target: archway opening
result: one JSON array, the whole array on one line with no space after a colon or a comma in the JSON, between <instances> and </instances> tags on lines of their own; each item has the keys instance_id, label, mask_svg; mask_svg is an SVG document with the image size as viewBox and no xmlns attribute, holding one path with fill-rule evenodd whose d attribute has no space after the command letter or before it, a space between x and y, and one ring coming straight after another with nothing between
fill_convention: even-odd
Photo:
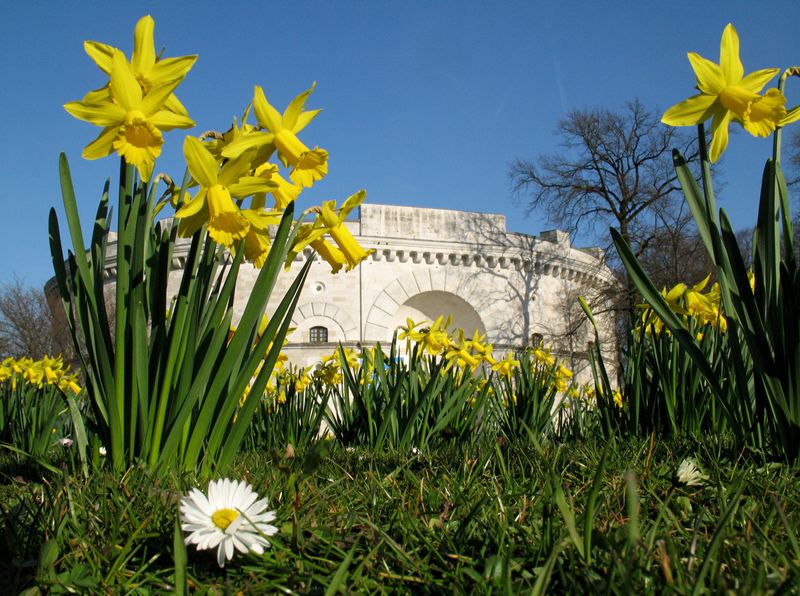
<instances>
[{"instance_id":1,"label":"archway opening","mask_svg":"<svg viewBox=\"0 0 800 596\"><path fill-rule=\"evenodd\" d=\"M398 309L394 316L393 329L405 324L407 318L411 318L415 322L427 321L432 322L440 316L452 316L452 323L449 330L462 329L466 335L471 337L476 330L481 334L485 334L486 330L479 314L466 300L452 293L441 291L430 291L415 295L407 299Z\"/></svg>"}]
</instances>

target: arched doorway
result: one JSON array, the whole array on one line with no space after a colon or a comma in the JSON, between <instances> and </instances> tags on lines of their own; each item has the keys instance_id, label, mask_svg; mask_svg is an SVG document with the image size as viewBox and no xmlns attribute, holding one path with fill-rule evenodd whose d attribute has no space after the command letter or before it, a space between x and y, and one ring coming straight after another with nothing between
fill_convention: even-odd
<instances>
[{"instance_id":1,"label":"arched doorway","mask_svg":"<svg viewBox=\"0 0 800 596\"><path fill-rule=\"evenodd\" d=\"M462 329L465 335L471 337L476 330L481 334L485 334L486 330L480 316L472 306L466 300L452 293L443 291L427 291L409 297L397 310L394 316L391 329L394 329L406 323L406 319L410 318L415 322L427 321L431 322L440 316L452 316L452 323L449 330Z\"/></svg>"}]
</instances>

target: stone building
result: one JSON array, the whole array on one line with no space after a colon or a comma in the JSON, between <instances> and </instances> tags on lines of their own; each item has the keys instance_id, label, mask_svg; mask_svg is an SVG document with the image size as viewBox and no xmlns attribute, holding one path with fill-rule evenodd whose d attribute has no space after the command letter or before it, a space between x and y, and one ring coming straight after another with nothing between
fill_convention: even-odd
<instances>
[{"instance_id":1,"label":"stone building","mask_svg":"<svg viewBox=\"0 0 800 596\"><path fill-rule=\"evenodd\" d=\"M461 328L470 337L476 329L499 353L542 341L557 352L577 371L586 376L587 349L594 336L576 299L580 295L590 300L616 281L604 263L602 249L575 249L564 231L550 231L534 236L508 232L504 215L363 203L357 220L345 223L362 246L376 251L355 270L332 275L328 264L308 248L279 279L267 311L273 311L306 258L315 258L293 318L294 331L289 337L285 352L295 364L307 365L330 353L340 343L353 347L389 343L395 330L409 318L415 321L432 321L440 315L453 316L452 328ZM601 318L604 349L614 355L613 321ZM249 266L241 269L237 293L243 294L258 274Z\"/></svg>"},{"instance_id":2,"label":"stone building","mask_svg":"<svg viewBox=\"0 0 800 596\"><path fill-rule=\"evenodd\" d=\"M504 215L362 203L357 219L345 223L363 247L376 249L372 255L353 270L332 275L330 265L308 249L298 255L289 270L280 273L266 312L273 313L306 258L314 259L292 320L293 331L284 350L294 364L306 366L331 353L340 343L347 347L372 346L378 341L387 347L395 330L409 318L417 322L435 320L439 315L452 316L452 329L461 328L470 338L476 330L494 345L496 355L540 342L561 356L583 381L588 381L587 350L594 336L578 303L577 296L584 296L591 303L616 283L604 260L604 252L596 248L575 249L564 231L546 231L537 236L508 232ZM237 282L234 322L241 316L258 271L248 264L242 264ZM188 239L177 242L167 291L177 292L182 274L180 267L191 243ZM603 347L612 362L616 352L612 318L598 316ZM109 235L107 261L114 264L116 251L115 234ZM113 300L114 265L108 265L107 297ZM54 278L45 290L58 303Z\"/></svg>"}]
</instances>

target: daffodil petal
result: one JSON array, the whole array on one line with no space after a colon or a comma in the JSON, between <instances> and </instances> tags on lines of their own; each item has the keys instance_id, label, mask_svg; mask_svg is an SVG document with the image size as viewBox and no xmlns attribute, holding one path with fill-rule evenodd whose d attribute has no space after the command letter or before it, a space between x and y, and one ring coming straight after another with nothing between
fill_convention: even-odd
<instances>
[{"instance_id":1,"label":"daffodil petal","mask_svg":"<svg viewBox=\"0 0 800 596\"><path fill-rule=\"evenodd\" d=\"M224 164L218 176L219 183L225 186L232 185L247 174L251 169L251 163L256 153L256 148L250 148L235 158L231 159Z\"/></svg>"},{"instance_id":2,"label":"daffodil petal","mask_svg":"<svg viewBox=\"0 0 800 596\"><path fill-rule=\"evenodd\" d=\"M143 182L147 182L151 179L154 166L154 161L148 160L144 160L137 164L136 165L138 171L141 178Z\"/></svg>"},{"instance_id":3,"label":"daffodil petal","mask_svg":"<svg viewBox=\"0 0 800 596\"><path fill-rule=\"evenodd\" d=\"M206 204L206 198L207 190L202 189L190 200L183 205L175 214L175 218L184 218L196 215L201 212L201 211Z\"/></svg>"},{"instance_id":4,"label":"daffodil petal","mask_svg":"<svg viewBox=\"0 0 800 596\"><path fill-rule=\"evenodd\" d=\"M742 78L744 73L744 69L739 56L739 37L733 25L730 22L725 28L721 37L720 50L720 66L723 75L728 85L737 84Z\"/></svg>"},{"instance_id":5,"label":"daffodil petal","mask_svg":"<svg viewBox=\"0 0 800 596\"><path fill-rule=\"evenodd\" d=\"M669 108L663 115L661 121L665 124L672 126L684 126L695 125L705 121L712 115L716 97L712 95L701 94L697 94Z\"/></svg>"},{"instance_id":6,"label":"daffodil petal","mask_svg":"<svg viewBox=\"0 0 800 596\"><path fill-rule=\"evenodd\" d=\"M141 88L123 53L115 49L112 59L112 66L110 84L113 100L127 111L139 109L142 101L142 93Z\"/></svg>"},{"instance_id":7,"label":"daffodil petal","mask_svg":"<svg viewBox=\"0 0 800 596\"><path fill-rule=\"evenodd\" d=\"M731 113L726 110L724 113L717 112L714 116L712 124L712 140L709 152L710 162L716 162L722 154L726 148L728 143L728 129L731 117Z\"/></svg>"},{"instance_id":8,"label":"daffodil petal","mask_svg":"<svg viewBox=\"0 0 800 596\"><path fill-rule=\"evenodd\" d=\"M223 148L222 155L227 158L235 158L241 155L243 152L252 147L257 149L274 142L274 135L270 133L260 132L256 132L243 136L227 145Z\"/></svg>"},{"instance_id":9,"label":"daffodil petal","mask_svg":"<svg viewBox=\"0 0 800 596\"><path fill-rule=\"evenodd\" d=\"M167 131L176 128L192 128L196 123L189 117L165 110L160 110L151 116L149 119L156 127L163 131Z\"/></svg>"},{"instance_id":10,"label":"daffodil petal","mask_svg":"<svg viewBox=\"0 0 800 596\"><path fill-rule=\"evenodd\" d=\"M183 116L188 117L188 112L186 109L174 93L168 97L163 106L163 109L167 110L176 114Z\"/></svg>"},{"instance_id":11,"label":"daffodil petal","mask_svg":"<svg viewBox=\"0 0 800 596\"><path fill-rule=\"evenodd\" d=\"M777 75L780 69L776 68L768 68L752 72L741 80L737 85L755 93L759 93L767 83Z\"/></svg>"},{"instance_id":12,"label":"daffodil petal","mask_svg":"<svg viewBox=\"0 0 800 596\"><path fill-rule=\"evenodd\" d=\"M779 126L784 126L788 124L792 123L800 119L800 104L794 108L790 110L784 118L779 122Z\"/></svg>"},{"instance_id":13,"label":"daffodil petal","mask_svg":"<svg viewBox=\"0 0 800 596\"><path fill-rule=\"evenodd\" d=\"M259 177L246 176L241 178L235 183L227 185L228 188L232 195L239 198L243 198L256 193L264 193L273 189L277 185Z\"/></svg>"},{"instance_id":14,"label":"daffodil petal","mask_svg":"<svg viewBox=\"0 0 800 596\"><path fill-rule=\"evenodd\" d=\"M143 98L141 102L141 111L149 116L162 108L167 99L172 93L176 87L180 84L180 80L175 80L151 89Z\"/></svg>"},{"instance_id":15,"label":"daffodil petal","mask_svg":"<svg viewBox=\"0 0 800 596\"><path fill-rule=\"evenodd\" d=\"M253 105L255 113L260 125L274 133L283 128L282 119L280 114L267 100L261 86L255 85Z\"/></svg>"},{"instance_id":16,"label":"daffodil petal","mask_svg":"<svg viewBox=\"0 0 800 596\"><path fill-rule=\"evenodd\" d=\"M200 206L201 208L196 214L187 216L179 219L179 223L178 234L182 237L192 237L197 231L201 229L208 219L208 212L206 206L205 201L202 201Z\"/></svg>"},{"instance_id":17,"label":"daffodil petal","mask_svg":"<svg viewBox=\"0 0 800 596\"><path fill-rule=\"evenodd\" d=\"M315 88L316 83L312 83L311 87L307 90L301 93L292 100L284 112L282 120L283 126L294 131L298 116L302 113L304 105L308 97Z\"/></svg>"},{"instance_id":18,"label":"daffodil petal","mask_svg":"<svg viewBox=\"0 0 800 596\"><path fill-rule=\"evenodd\" d=\"M197 60L197 55L189 55L185 56L168 58L156 62L152 67L148 75L148 80L154 85L161 84L175 80L182 80Z\"/></svg>"},{"instance_id":19,"label":"daffodil petal","mask_svg":"<svg viewBox=\"0 0 800 596\"><path fill-rule=\"evenodd\" d=\"M298 133L306 127L321 111L320 109L305 111L299 114L293 127L293 132Z\"/></svg>"},{"instance_id":20,"label":"daffodil petal","mask_svg":"<svg viewBox=\"0 0 800 596\"><path fill-rule=\"evenodd\" d=\"M87 54L105 74L110 75L112 63L112 57L114 50L112 46L98 42L92 41L84 41L84 48Z\"/></svg>"},{"instance_id":21,"label":"daffodil petal","mask_svg":"<svg viewBox=\"0 0 800 596\"><path fill-rule=\"evenodd\" d=\"M85 104L97 104L101 103L112 102L109 84L101 88L90 91L82 98L81 102Z\"/></svg>"},{"instance_id":22,"label":"daffodil petal","mask_svg":"<svg viewBox=\"0 0 800 596\"><path fill-rule=\"evenodd\" d=\"M107 156L113 152L113 142L116 137L118 126L109 126L102 131L95 140L90 143L83 151L82 155L85 159L90 160L99 159Z\"/></svg>"},{"instance_id":23,"label":"daffodil petal","mask_svg":"<svg viewBox=\"0 0 800 596\"><path fill-rule=\"evenodd\" d=\"M218 168L216 160L199 139L188 135L185 139L183 148L184 152L184 156L189 170L194 179L204 187L210 187L217 183L218 173Z\"/></svg>"},{"instance_id":24,"label":"daffodil petal","mask_svg":"<svg viewBox=\"0 0 800 596\"><path fill-rule=\"evenodd\" d=\"M704 93L713 95L717 95L725 88L726 84L725 79L720 66L706 59L694 52L689 52L688 57L697 79L697 85L699 90Z\"/></svg>"},{"instance_id":25,"label":"daffodil petal","mask_svg":"<svg viewBox=\"0 0 800 596\"><path fill-rule=\"evenodd\" d=\"M356 193L347 198L340 208L340 220L344 220L351 211L362 204L366 197L366 191L362 189Z\"/></svg>"},{"instance_id":26,"label":"daffodil petal","mask_svg":"<svg viewBox=\"0 0 800 596\"><path fill-rule=\"evenodd\" d=\"M70 114L78 119L86 121L99 126L107 126L118 125L125 119L125 111L115 103L107 102L93 105L82 102L71 102L64 105L65 110Z\"/></svg>"},{"instance_id":27,"label":"daffodil petal","mask_svg":"<svg viewBox=\"0 0 800 596\"><path fill-rule=\"evenodd\" d=\"M150 15L146 15L137 22L134 32L134 48L131 62L133 67L136 72L146 72L155 63L156 57L154 43L154 20Z\"/></svg>"},{"instance_id":28,"label":"daffodil petal","mask_svg":"<svg viewBox=\"0 0 800 596\"><path fill-rule=\"evenodd\" d=\"M269 228L270 226L279 224L282 218L282 213L279 211L269 211L262 209L247 209L241 211L242 215L246 217L250 223L252 228L263 232Z\"/></svg>"}]
</instances>

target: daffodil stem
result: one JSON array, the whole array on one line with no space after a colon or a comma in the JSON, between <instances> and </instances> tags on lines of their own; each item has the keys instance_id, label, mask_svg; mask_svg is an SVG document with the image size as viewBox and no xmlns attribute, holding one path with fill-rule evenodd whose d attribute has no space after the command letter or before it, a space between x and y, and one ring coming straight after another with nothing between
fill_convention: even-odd
<instances>
[{"instance_id":1,"label":"daffodil stem","mask_svg":"<svg viewBox=\"0 0 800 596\"><path fill-rule=\"evenodd\" d=\"M782 129L778 124L773 135L773 161L776 165L780 162L781 152L781 145ZM790 74L790 70L786 69L779 78L778 87L779 92L785 97L784 90L786 80Z\"/></svg>"}]
</instances>

